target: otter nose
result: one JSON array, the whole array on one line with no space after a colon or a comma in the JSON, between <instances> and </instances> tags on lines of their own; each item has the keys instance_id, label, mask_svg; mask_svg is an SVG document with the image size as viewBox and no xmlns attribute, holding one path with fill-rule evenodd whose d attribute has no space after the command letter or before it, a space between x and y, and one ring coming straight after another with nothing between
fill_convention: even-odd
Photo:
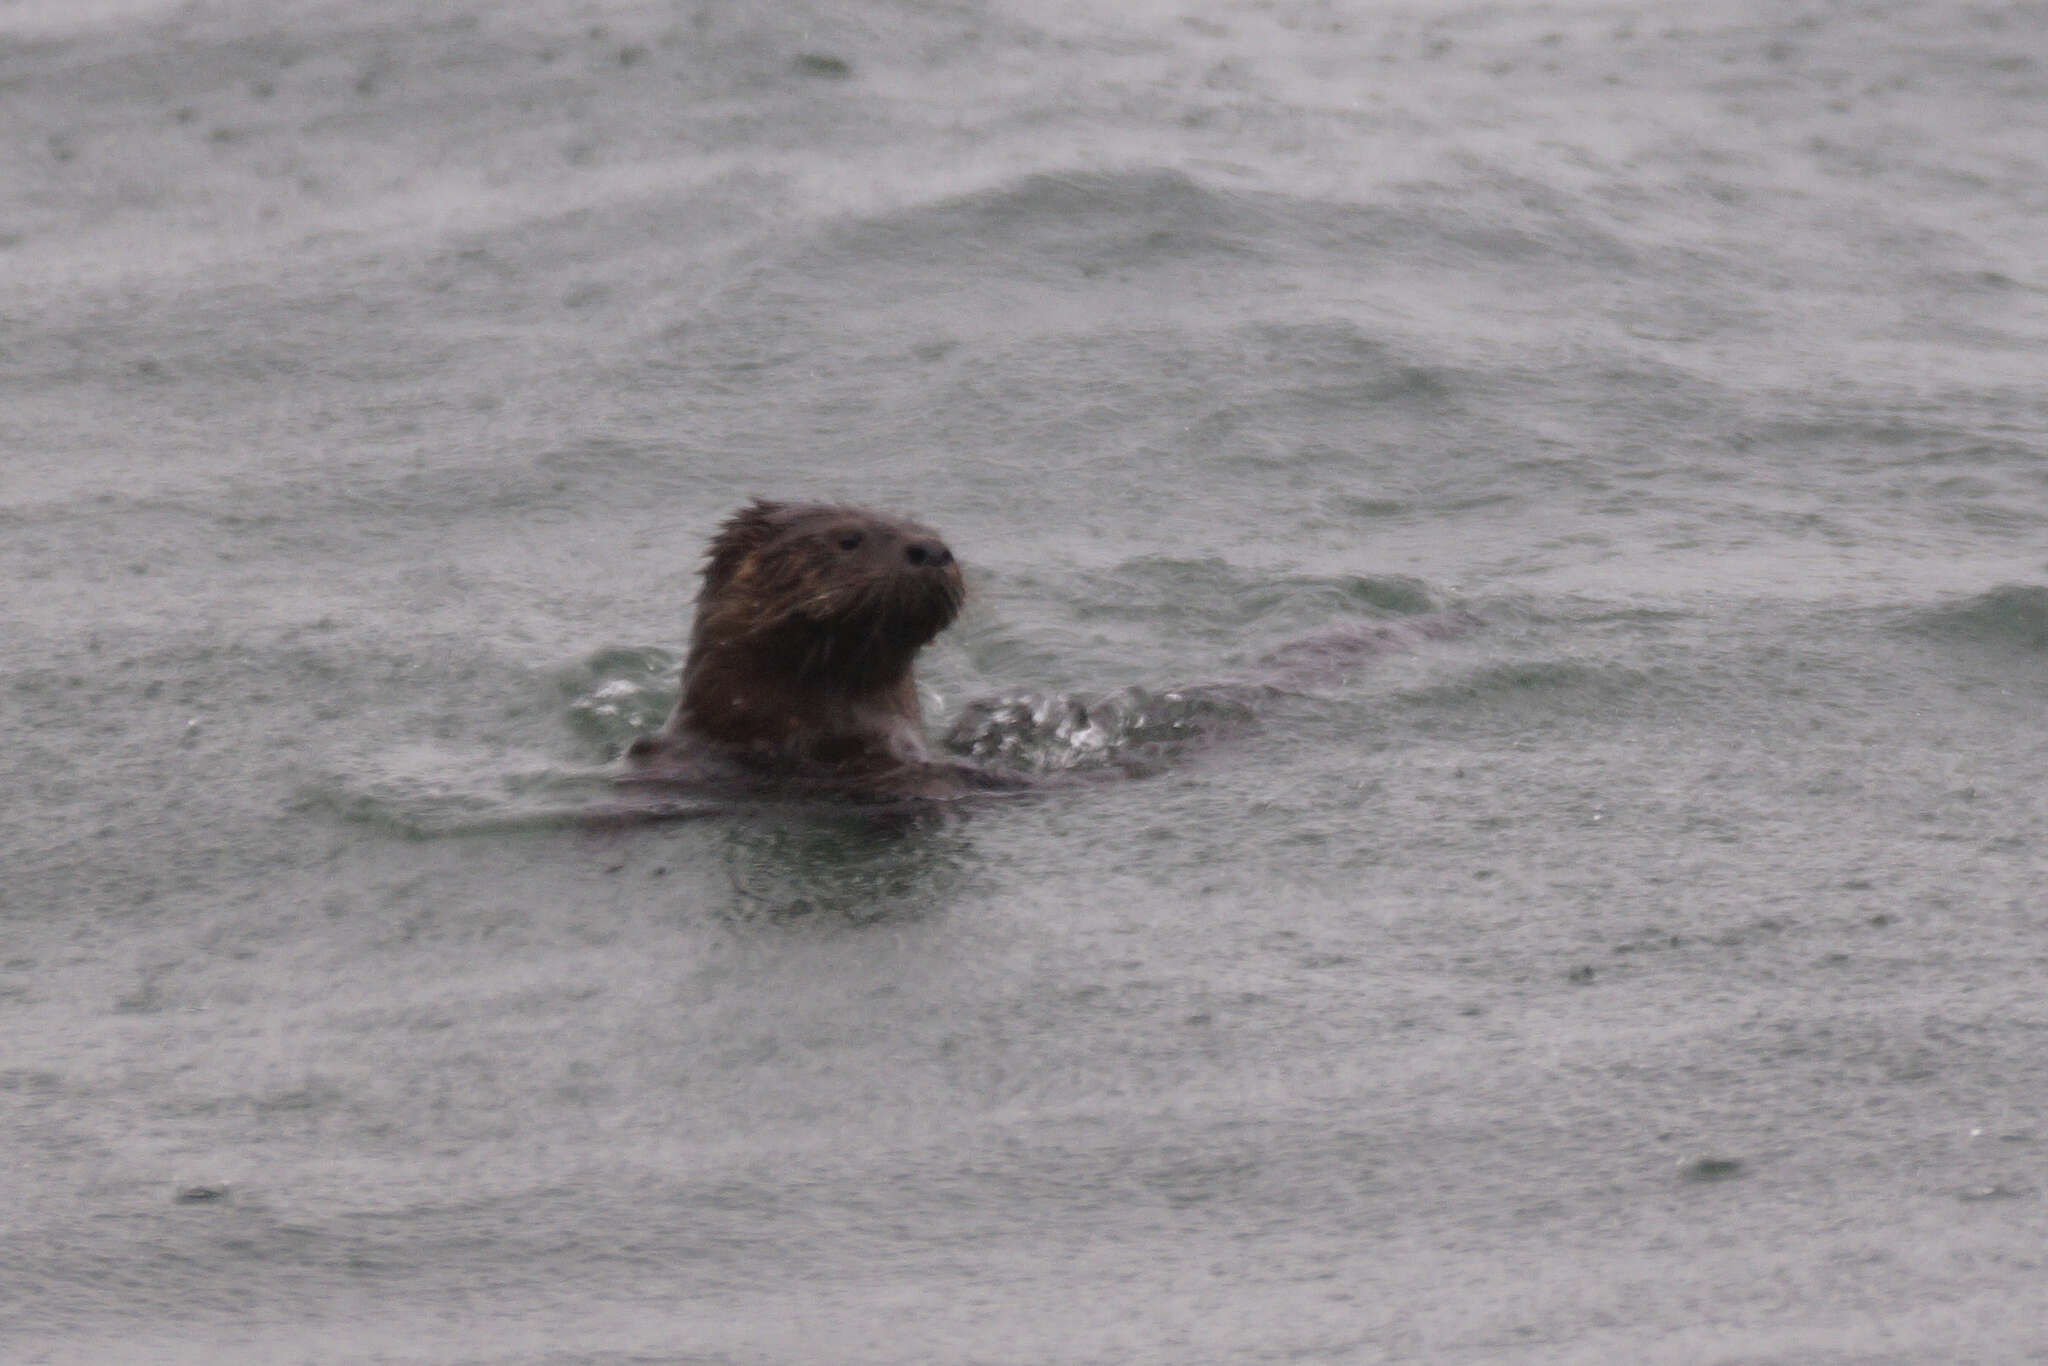
<instances>
[{"instance_id":1,"label":"otter nose","mask_svg":"<svg viewBox=\"0 0 2048 1366\"><path fill-rule=\"evenodd\" d=\"M942 568L952 563L953 557L948 547L936 539L910 541L905 548L905 555L910 564L917 567Z\"/></svg>"}]
</instances>

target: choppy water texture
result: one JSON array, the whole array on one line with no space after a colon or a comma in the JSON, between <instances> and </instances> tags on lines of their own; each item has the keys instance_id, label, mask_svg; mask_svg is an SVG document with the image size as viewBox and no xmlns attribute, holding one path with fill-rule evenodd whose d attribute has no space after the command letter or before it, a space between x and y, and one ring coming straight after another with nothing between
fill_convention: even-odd
<instances>
[{"instance_id":1,"label":"choppy water texture","mask_svg":"<svg viewBox=\"0 0 2048 1366\"><path fill-rule=\"evenodd\" d=\"M0 572L13 587L1 646L0 1355L10 1362L1909 1362L2048 1358L2048 803L2048 9L2039 4L1336 5L1298 0L1157 4L109 3L0 5ZM699 545L723 512L751 494L853 498L929 520L972 568L976 601L926 670L937 729L979 696L1124 700L1034 738L1041 766L1183 685L1239 678L1298 636L1467 611L1485 626L1259 702L1236 734L1141 780L1094 782L925 827L754 812L611 835L562 828L614 748L665 706Z\"/></svg>"}]
</instances>

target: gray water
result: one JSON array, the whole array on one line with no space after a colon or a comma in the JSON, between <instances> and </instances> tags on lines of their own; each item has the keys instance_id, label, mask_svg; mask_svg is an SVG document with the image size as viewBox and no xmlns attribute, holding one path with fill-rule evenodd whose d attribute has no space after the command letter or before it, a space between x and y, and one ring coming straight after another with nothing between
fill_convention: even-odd
<instances>
[{"instance_id":1,"label":"gray water","mask_svg":"<svg viewBox=\"0 0 2048 1366\"><path fill-rule=\"evenodd\" d=\"M0 6L0 564L9 592L0 715L0 1358L10 1362L586 1363L1903 1362L2048 1360L2048 801L2048 7L2037 4L1118 4L152 3ZM602 765L666 704L703 538L748 495L853 499L937 525L970 568L974 602L923 670L936 729L976 698L1155 690L1237 676L1297 636L1466 611L1484 624L1260 706L1254 726L1136 781L1091 783L907 829L771 811L599 834L548 817L603 797Z\"/></svg>"}]
</instances>

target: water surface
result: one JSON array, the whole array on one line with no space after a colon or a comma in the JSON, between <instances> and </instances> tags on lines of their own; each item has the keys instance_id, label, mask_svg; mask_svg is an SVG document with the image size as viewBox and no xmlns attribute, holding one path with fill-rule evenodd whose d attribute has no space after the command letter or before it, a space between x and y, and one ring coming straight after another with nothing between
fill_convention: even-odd
<instances>
[{"instance_id":1,"label":"water surface","mask_svg":"<svg viewBox=\"0 0 2048 1366\"><path fill-rule=\"evenodd\" d=\"M2043 1354L2048 692L2046 12L2038 5L1065 6L313 3L17 5L0 21L0 569L16 587L0 657L8 812L0 884L0 1329L8 1360L62 1362L2018 1361ZM749 495L858 499L940 526L973 573L974 604L924 670L935 722L988 695L1101 695L1242 677L1296 637L1458 610L1485 624L1261 704L1255 727L1137 782L1093 783L910 829L760 813L603 835L549 821L666 702L703 538Z\"/></svg>"}]
</instances>

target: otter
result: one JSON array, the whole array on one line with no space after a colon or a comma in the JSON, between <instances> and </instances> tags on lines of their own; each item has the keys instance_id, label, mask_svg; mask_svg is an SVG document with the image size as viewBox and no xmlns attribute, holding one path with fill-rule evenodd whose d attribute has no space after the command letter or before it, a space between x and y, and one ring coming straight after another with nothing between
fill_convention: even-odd
<instances>
[{"instance_id":1,"label":"otter","mask_svg":"<svg viewBox=\"0 0 2048 1366\"><path fill-rule=\"evenodd\" d=\"M952 551L935 532L915 522L849 506L756 500L724 521L708 547L677 704L661 730L633 741L625 753L621 782L724 795L816 796L892 802L934 800L1026 786L1024 780L929 756L913 668L917 653L955 620L965 599L965 582Z\"/></svg>"},{"instance_id":2,"label":"otter","mask_svg":"<svg viewBox=\"0 0 2048 1366\"><path fill-rule=\"evenodd\" d=\"M722 523L707 551L678 701L662 728L629 744L617 781L644 793L739 798L823 798L918 809L932 802L1035 789L1038 780L980 764L931 757L913 671L916 655L956 619L967 594L959 565L943 539L917 522L849 506L755 500ZM1100 699L1013 697L974 702L945 736L951 750L984 761L1014 761L1086 731L1096 776L1149 773L1191 741L1217 739L1253 725L1259 702L1335 680L1364 657L1462 633L1478 622L1462 612L1347 627L1292 642L1260 658L1258 676L1153 694L1134 688ZM685 806L628 810L640 819L708 814L716 808ZM1067 766L1059 777L1091 776Z\"/></svg>"}]
</instances>

